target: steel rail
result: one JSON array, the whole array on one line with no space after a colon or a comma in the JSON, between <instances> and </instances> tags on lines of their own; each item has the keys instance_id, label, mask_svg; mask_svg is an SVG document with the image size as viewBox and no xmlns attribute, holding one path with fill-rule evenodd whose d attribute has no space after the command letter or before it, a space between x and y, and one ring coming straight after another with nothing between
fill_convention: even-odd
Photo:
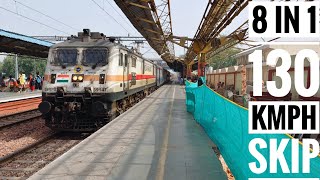
<instances>
[{"instance_id":1,"label":"steel rail","mask_svg":"<svg viewBox=\"0 0 320 180\"><path fill-rule=\"evenodd\" d=\"M30 121L37 118L41 117L41 113L36 109L32 109L34 110L30 110L17 113L3 116L0 117L0 130L4 129L5 128L12 127L12 126L20 124L24 122ZM21 119L16 119L18 118L23 118ZM26 116L27 114L27 117L22 117L25 116Z\"/></svg>"}]
</instances>

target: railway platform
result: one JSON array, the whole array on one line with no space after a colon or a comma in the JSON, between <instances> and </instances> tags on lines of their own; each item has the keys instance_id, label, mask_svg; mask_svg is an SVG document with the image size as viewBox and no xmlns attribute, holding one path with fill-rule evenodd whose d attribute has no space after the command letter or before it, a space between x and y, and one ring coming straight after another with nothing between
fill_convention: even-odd
<instances>
[{"instance_id":1,"label":"railway platform","mask_svg":"<svg viewBox=\"0 0 320 180\"><path fill-rule=\"evenodd\" d=\"M19 93L15 92L0 92L0 103L4 103L6 102L22 100L27 99L33 98L40 97L42 96L42 92L40 91L35 91L33 92L23 92Z\"/></svg>"},{"instance_id":2,"label":"railway platform","mask_svg":"<svg viewBox=\"0 0 320 180\"><path fill-rule=\"evenodd\" d=\"M210 179L223 180L227 178L217 157L212 149L215 145L207 136L202 128L194 120L191 114L186 112L184 87L177 85L164 85L155 92L137 104L108 124L84 140L80 143L33 175L28 179L98 179L119 180L168 179L173 179L177 180L182 179L199 179L203 180Z\"/></svg>"}]
</instances>

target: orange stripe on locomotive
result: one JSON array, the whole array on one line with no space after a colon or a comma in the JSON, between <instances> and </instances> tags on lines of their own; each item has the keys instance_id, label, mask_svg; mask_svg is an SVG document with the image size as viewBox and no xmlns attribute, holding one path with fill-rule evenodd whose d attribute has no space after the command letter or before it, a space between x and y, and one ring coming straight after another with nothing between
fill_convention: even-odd
<instances>
[{"instance_id":1,"label":"orange stripe on locomotive","mask_svg":"<svg viewBox=\"0 0 320 180\"><path fill-rule=\"evenodd\" d=\"M107 75L106 77L106 81L120 81L132 80L132 76L130 73L128 76L118 75ZM99 81L99 75L84 75L84 81ZM151 75L137 74L136 76L136 80L150 79L155 78L156 78L155 75ZM50 75L46 75L48 74L44 75L44 81L50 81ZM71 75L70 78L71 80Z\"/></svg>"}]
</instances>

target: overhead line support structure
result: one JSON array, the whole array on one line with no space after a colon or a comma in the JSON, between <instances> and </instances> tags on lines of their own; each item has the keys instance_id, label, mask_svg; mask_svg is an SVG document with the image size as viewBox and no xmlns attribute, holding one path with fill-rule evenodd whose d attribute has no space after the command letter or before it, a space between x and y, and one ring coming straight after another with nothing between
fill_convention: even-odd
<instances>
[{"instance_id":1,"label":"overhead line support structure","mask_svg":"<svg viewBox=\"0 0 320 180\"><path fill-rule=\"evenodd\" d=\"M114 0L115 2L133 25L141 34L148 42L153 49L160 55L162 59L168 62L172 63L175 59L174 48L173 43L168 39L172 34L172 28L170 6L170 0L159 0L159 5L153 0Z\"/></svg>"},{"instance_id":2,"label":"overhead line support structure","mask_svg":"<svg viewBox=\"0 0 320 180\"><path fill-rule=\"evenodd\" d=\"M248 4L248 0L210 0L207 6L204 14L200 23L197 31L193 39L194 40L189 47L186 56L186 62L190 68L192 64L197 55L198 57L198 76L204 76L204 68L206 64L206 54L219 48L223 48L225 44L230 44L231 41L233 41L232 38L236 38L238 36L233 36L221 37L220 34L232 21ZM188 72L192 72L189 69ZM224 47L229 47L228 45ZM189 77L191 74L188 74Z\"/></svg>"}]
</instances>

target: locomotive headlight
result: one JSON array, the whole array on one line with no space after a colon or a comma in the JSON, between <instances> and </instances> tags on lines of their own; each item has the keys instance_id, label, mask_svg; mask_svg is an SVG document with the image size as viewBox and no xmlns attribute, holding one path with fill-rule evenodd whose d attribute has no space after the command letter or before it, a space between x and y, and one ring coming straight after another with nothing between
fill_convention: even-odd
<instances>
[{"instance_id":1,"label":"locomotive headlight","mask_svg":"<svg viewBox=\"0 0 320 180\"><path fill-rule=\"evenodd\" d=\"M78 76L74 75L72 78L73 81L77 81L78 80Z\"/></svg>"},{"instance_id":2,"label":"locomotive headlight","mask_svg":"<svg viewBox=\"0 0 320 180\"><path fill-rule=\"evenodd\" d=\"M73 74L72 77L72 82L83 82L84 78L84 74Z\"/></svg>"},{"instance_id":3,"label":"locomotive headlight","mask_svg":"<svg viewBox=\"0 0 320 180\"><path fill-rule=\"evenodd\" d=\"M78 81L83 81L83 76L81 75L79 76L78 77Z\"/></svg>"}]
</instances>

